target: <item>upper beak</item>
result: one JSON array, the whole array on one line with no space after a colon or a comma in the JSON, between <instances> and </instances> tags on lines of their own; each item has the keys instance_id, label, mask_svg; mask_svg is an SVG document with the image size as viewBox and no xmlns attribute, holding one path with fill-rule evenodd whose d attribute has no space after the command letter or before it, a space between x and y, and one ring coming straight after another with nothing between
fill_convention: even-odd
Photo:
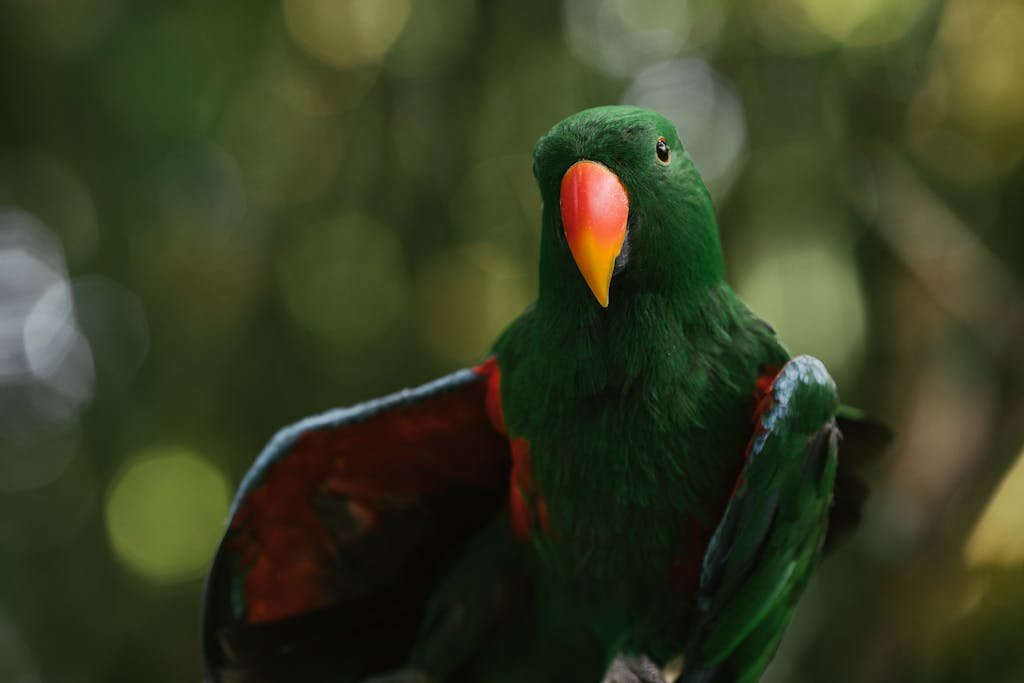
<instances>
[{"instance_id":1,"label":"upper beak","mask_svg":"<svg viewBox=\"0 0 1024 683\"><path fill-rule=\"evenodd\" d=\"M560 192L560 208L564 233L575 262L593 294L602 307L608 307L610 284L616 259L621 251L626 232L629 213L629 200L625 188L616 174L602 164L588 160L581 160L572 165L563 176Z\"/></svg>"}]
</instances>

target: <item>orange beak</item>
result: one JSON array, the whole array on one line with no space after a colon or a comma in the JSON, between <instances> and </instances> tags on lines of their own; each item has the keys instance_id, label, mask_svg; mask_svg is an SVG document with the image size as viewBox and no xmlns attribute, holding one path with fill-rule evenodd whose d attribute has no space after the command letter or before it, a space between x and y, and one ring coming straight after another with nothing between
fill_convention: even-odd
<instances>
[{"instance_id":1,"label":"orange beak","mask_svg":"<svg viewBox=\"0 0 1024 683\"><path fill-rule=\"evenodd\" d=\"M629 200L625 189L617 175L599 162L583 160L572 165L562 178L560 193L560 207L564 234L576 264L593 294L602 307L608 307L610 285L615 263L625 238L629 212Z\"/></svg>"}]
</instances>

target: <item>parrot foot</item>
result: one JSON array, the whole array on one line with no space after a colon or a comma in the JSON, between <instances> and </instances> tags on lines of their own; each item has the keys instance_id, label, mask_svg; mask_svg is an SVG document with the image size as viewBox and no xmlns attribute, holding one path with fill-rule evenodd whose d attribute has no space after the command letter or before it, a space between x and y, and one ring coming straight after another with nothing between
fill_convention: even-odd
<instances>
[{"instance_id":1,"label":"parrot foot","mask_svg":"<svg viewBox=\"0 0 1024 683\"><path fill-rule=\"evenodd\" d=\"M612 662L604 678L602 683L666 683L661 671L647 656L635 657L631 656L619 655Z\"/></svg>"}]
</instances>

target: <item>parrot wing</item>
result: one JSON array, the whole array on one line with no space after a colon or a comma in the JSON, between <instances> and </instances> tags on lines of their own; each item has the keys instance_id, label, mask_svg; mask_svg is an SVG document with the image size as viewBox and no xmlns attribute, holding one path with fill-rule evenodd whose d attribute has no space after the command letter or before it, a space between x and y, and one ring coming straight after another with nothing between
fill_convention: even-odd
<instances>
[{"instance_id":1,"label":"parrot wing","mask_svg":"<svg viewBox=\"0 0 1024 683\"><path fill-rule=\"evenodd\" d=\"M705 553L698 595L696 623L686 650L680 683L749 683L757 680L773 655L821 549L826 532L837 466L837 447L840 434L835 419L838 403L835 386L821 362L806 355L790 360L778 374L758 408L755 430L747 450L747 460L738 479L731 499Z\"/></svg>"},{"instance_id":2,"label":"parrot wing","mask_svg":"<svg viewBox=\"0 0 1024 683\"><path fill-rule=\"evenodd\" d=\"M463 547L498 514L506 500L510 465L508 440L494 425L488 407L488 379L498 371L493 360L475 368L458 371L426 385L369 402L307 418L280 431L265 448L243 480L231 510L227 529L207 577L202 610L204 668L208 681L358 681L371 673L401 667L409 657L435 583L455 564Z\"/></svg>"}]
</instances>

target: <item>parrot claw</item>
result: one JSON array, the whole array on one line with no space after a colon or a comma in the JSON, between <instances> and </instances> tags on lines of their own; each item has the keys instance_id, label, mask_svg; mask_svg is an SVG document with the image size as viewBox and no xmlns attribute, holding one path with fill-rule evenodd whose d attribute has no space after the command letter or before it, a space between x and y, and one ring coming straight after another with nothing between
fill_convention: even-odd
<instances>
[{"instance_id":1,"label":"parrot claw","mask_svg":"<svg viewBox=\"0 0 1024 683\"><path fill-rule=\"evenodd\" d=\"M619 655L612 662L604 678L602 683L665 683L665 679L660 669L646 656L635 657L631 656Z\"/></svg>"}]
</instances>

